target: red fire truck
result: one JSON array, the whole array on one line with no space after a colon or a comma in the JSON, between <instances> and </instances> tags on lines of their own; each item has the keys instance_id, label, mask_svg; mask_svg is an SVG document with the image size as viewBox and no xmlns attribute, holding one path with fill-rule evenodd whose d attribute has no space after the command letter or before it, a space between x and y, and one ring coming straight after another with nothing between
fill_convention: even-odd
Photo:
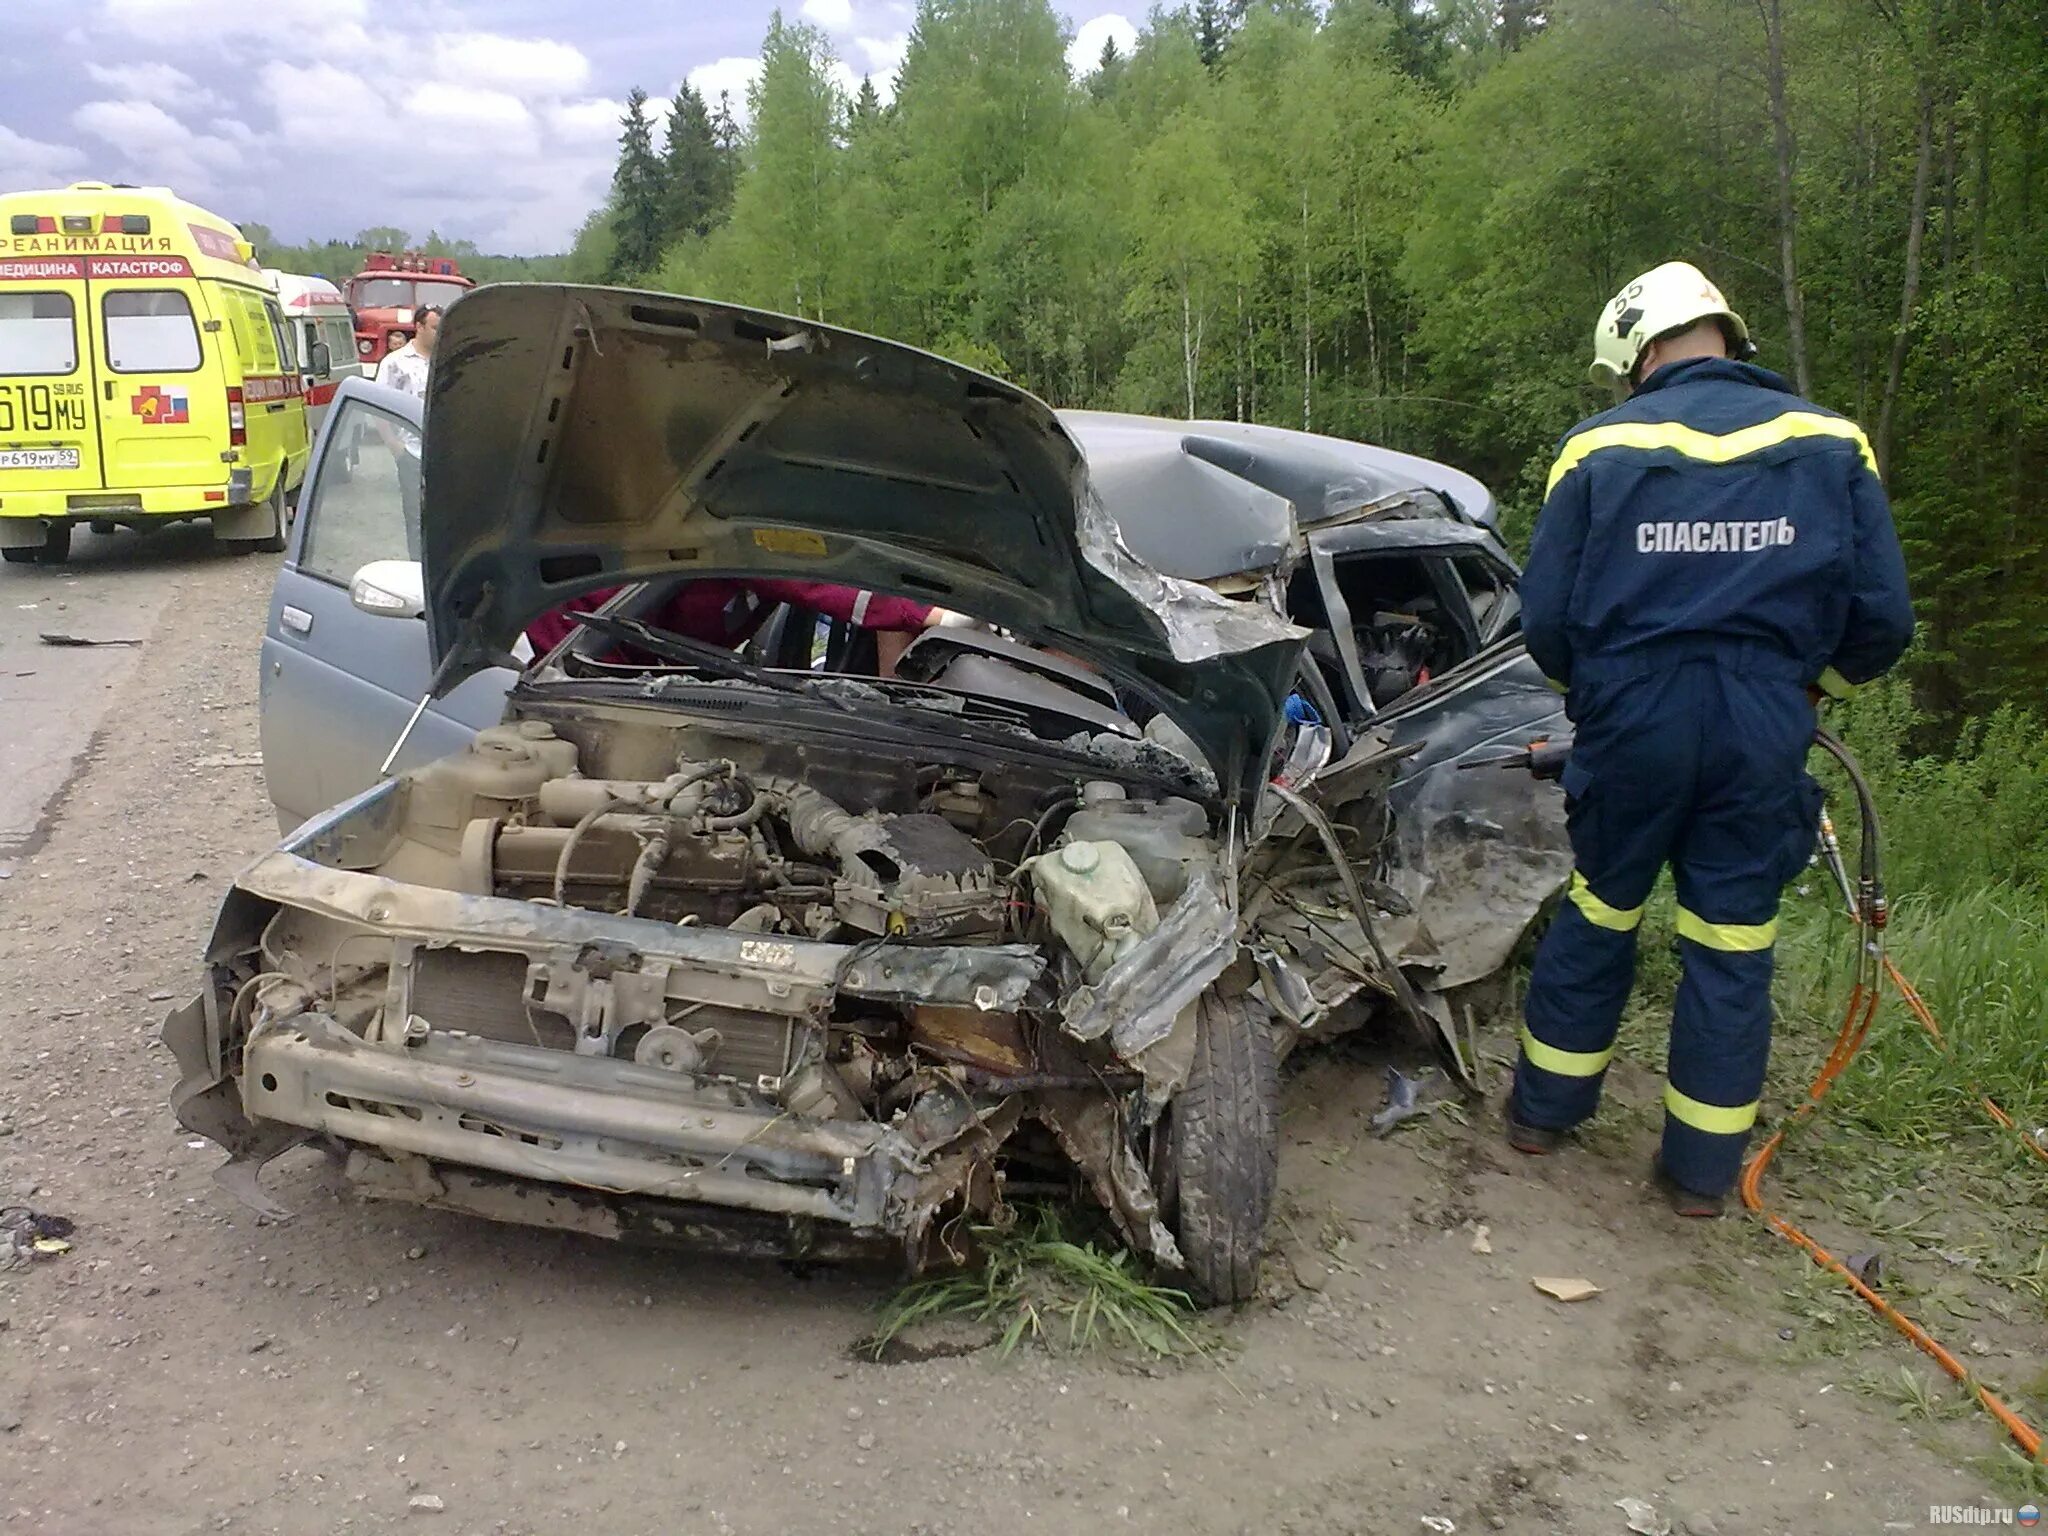
<instances>
[{"instance_id":1,"label":"red fire truck","mask_svg":"<svg viewBox=\"0 0 2048 1536\"><path fill-rule=\"evenodd\" d=\"M372 252L365 257L363 269L345 283L346 299L353 314L358 355L367 366L377 364L388 351L410 340L416 307L446 307L474 286L474 280L462 274L455 259L416 253Z\"/></svg>"}]
</instances>

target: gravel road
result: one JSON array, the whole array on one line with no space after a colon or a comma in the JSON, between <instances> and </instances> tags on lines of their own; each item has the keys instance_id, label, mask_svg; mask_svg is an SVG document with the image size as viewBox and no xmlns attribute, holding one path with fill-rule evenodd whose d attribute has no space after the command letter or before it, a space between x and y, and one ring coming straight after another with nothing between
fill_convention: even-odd
<instances>
[{"instance_id":1,"label":"gravel road","mask_svg":"<svg viewBox=\"0 0 2048 1536\"><path fill-rule=\"evenodd\" d=\"M0 1197L76 1219L73 1252L0 1277L0 1527L48 1536L355 1533L398 1527L485 1536L826 1531L972 1536L1035 1530L1215 1533L1625 1532L1619 1498L1638 1498L1694 1536L1919 1528L1930 1504L1980 1498L1983 1487L1847 1386L1848 1375L1907 1363L1903 1346L1845 1362L1814 1351L1782 1303L1804 1283L1796 1266L1747 1223L1681 1226L1641 1189L1648 1143L1512 1165L1487 1116L1423 1121L1377 1143L1362 1128L1380 1093L1376 1060L1324 1057L1293 1073L1269 1298L1224 1323L1220 1358L1161 1367L983 1352L883 1366L850 1355L888 1289L887 1276L731 1264L354 1201L310 1152L280 1160L267 1184L297 1219L264 1226L210 1182L218 1152L179 1131L166 1109L174 1072L155 1030L195 986L197 952L226 881L275 834L258 769L195 765L256 754L255 655L272 567L176 535L88 543L73 569L0 573L0 669L50 662L26 631L104 627L148 642L135 650L84 653L59 688L6 692L8 816L30 823L0 891ZM1532 1275L1585 1276L1603 1293L1570 1307L1536 1293Z\"/></svg>"}]
</instances>

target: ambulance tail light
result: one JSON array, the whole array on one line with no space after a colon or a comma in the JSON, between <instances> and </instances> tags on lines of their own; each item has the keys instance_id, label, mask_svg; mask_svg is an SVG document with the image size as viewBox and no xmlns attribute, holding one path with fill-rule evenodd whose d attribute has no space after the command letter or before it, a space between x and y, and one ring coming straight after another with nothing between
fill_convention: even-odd
<instances>
[{"instance_id":1,"label":"ambulance tail light","mask_svg":"<svg viewBox=\"0 0 2048 1536\"><path fill-rule=\"evenodd\" d=\"M246 420L243 390L238 387L230 387L227 392L229 427L229 441L231 447L245 447L247 443Z\"/></svg>"},{"instance_id":2,"label":"ambulance tail light","mask_svg":"<svg viewBox=\"0 0 2048 1536\"><path fill-rule=\"evenodd\" d=\"M57 233L57 224L54 218L29 214L16 214L10 218L10 233L14 236L21 236Z\"/></svg>"}]
</instances>

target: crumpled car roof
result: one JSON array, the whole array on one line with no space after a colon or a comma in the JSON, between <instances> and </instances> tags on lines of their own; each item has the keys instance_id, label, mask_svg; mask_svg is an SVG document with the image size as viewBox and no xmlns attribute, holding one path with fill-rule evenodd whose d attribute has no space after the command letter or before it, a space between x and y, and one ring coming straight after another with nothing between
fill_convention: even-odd
<instances>
[{"instance_id":1,"label":"crumpled car roof","mask_svg":"<svg viewBox=\"0 0 2048 1536\"><path fill-rule=\"evenodd\" d=\"M1483 484L1459 470L1395 450L1283 428L1228 421L1182 420L1068 409L1058 419L1084 452L1093 486L1132 554L1167 575L1200 581L1272 567L1285 558L1297 529L1308 529L1405 493L1440 498L1446 516L1491 529L1497 522L1497 507Z\"/></svg>"}]
</instances>

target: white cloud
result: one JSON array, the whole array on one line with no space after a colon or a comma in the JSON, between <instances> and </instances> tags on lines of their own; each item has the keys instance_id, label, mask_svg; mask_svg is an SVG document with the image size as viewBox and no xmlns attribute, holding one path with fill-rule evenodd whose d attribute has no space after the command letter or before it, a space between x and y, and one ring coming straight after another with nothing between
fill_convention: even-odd
<instances>
[{"instance_id":1,"label":"white cloud","mask_svg":"<svg viewBox=\"0 0 2048 1536\"><path fill-rule=\"evenodd\" d=\"M427 123L462 128L476 128L493 131L524 130L532 126L532 114L519 98L506 92L444 82L424 82L413 89L404 100L406 113Z\"/></svg>"},{"instance_id":2,"label":"white cloud","mask_svg":"<svg viewBox=\"0 0 2048 1536\"><path fill-rule=\"evenodd\" d=\"M84 155L74 147L35 140L19 134L0 123L0 184L13 188L41 187L70 181L78 174L85 160Z\"/></svg>"},{"instance_id":3,"label":"white cloud","mask_svg":"<svg viewBox=\"0 0 2048 1536\"><path fill-rule=\"evenodd\" d=\"M182 143L192 138L192 131L153 101L132 100L97 100L82 105L71 115L74 126L124 151L154 143Z\"/></svg>"},{"instance_id":4,"label":"white cloud","mask_svg":"<svg viewBox=\"0 0 2048 1536\"><path fill-rule=\"evenodd\" d=\"M121 98L145 100L168 106L215 106L221 98L204 88L186 72L163 62L140 62L117 64L88 61L86 71L91 80Z\"/></svg>"},{"instance_id":5,"label":"white cloud","mask_svg":"<svg viewBox=\"0 0 2048 1536\"><path fill-rule=\"evenodd\" d=\"M1135 47L1139 36L1138 28L1122 14L1111 12L1096 16L1081 24L1066 55L1070 73L1079 78L1093 73L1098 65L1105 41L1114 39L1120 53L1128 56Z\"/></svg>"},{"instance_id":6,"label":"white cloud","mask_svg":"<svg viewBox=\"0 0 2048 1536\"><path fill-rule=\"evenodd\" d=\"M908 33L899 32L891 36L882 38L863 36L856 37L853 44L865 58L869 73L892 77L902 63L907 51Z\"/></svg>"},{"instance_id":7,"label":"white cloud","mask_svg":"<svg viewBox=\"0 0 2048 1536\"><path fill-rule=\"evenodd\" d=\"M265 158L250 142L246 125L230 121L230 136L197 133L154 102L138 100L96 100L82 105L72 115L72 124L82 132L104 140L120 170L120 179L168 186L187 196L205 199L229 184L224 172L258 171Z\"/></svg>"},{"instance_id":8,"label":"white cloud","mask_svg":"<svg viewBox=\"0 0 2048 1536\"><path fill-rule=\"evenodd\" d=\"M589 80L590 60L575 46L543 38L515 38L497 34L477 32L441 35L436 41L437 70L444 79L497 88L523 95L569 95L581 90Z\"/></svg>"},{"instance_id":9,"label":"white cloud","mask_svg":"<svg viewBox=\"0 0 2048 1536\"><path fill-rule=\"evenodd\" d=\"M828 68L828 75L838 86L843 95L850 98L858 93L863 78L861 73L845 62L835 59Z\"/></svg>"},{"instance_id":10,"label":"white cloud","mask_svg":"<svg viewBox=\"0 0 2048 1536\"><path fill-rule=\"evenodd\" d=\"M183 0L104 0L106 19L149 44L171 39L215 41L242 37L299 42L313 53L324 41L351 28L359 32L370 11L366 0Z\"/></svg>"},{"instance_id":11,"label":"white cloud","mask_svg":"<svg viewBox=\"0 0 2048 1536\"><path fill-rule=\"evenodd\" d=\"M822 27L833 30L844 30L853 24L853 12L850 0L804 0L800 14L806 19Z\"/></svg>"},{"instance_id":12,"label":"white cloud","mask_svg":"<svg viewBox=\"0 0 2048 1536\"><path fill-rule=\"evenodd\" d=\"M552 132L562 140L574 143L611 142L617 138L626 108L625 102L607 97L552 104L544 115Z\"/></svg>"},{"instance_id":13,"label":"white cloud","mask_svg":"<svg viewBox=\"0 0 2048 1536\"><path fill-rule=\"evenodd\" d=\"M688 83L703 97L710 111L716 114L721 93L728 95L734 118L744 121L748 115L748 90L760 76L762 65L759 56L741 57L728 56L691 70L687 76Z\"/></svg>"},{"instance_id":14,"label":"white cloud","mask_svg":"<svg viewBox=\"0 0 2048 1536\"><path fill-rule=\"evenodd\" d=\"M0 17L21 5L47 8L56 25L73 24L73 37L49 31L47 74L68 84L50 105L1 103L0 186L52 185L87 176L165 185L229 216L263 222L288 241L331 236L378 223L465 237L505 250L562 250L609 185L631 66L598 65L594 39L618 36L607 5L588 31L548 19L556 8L465 0L422 0L400 7L369 0L0 0ZM903 52L908 11L891 0L783 0L787 12L835 31L854 66L834 68L835 84L853 93L870 66L883 93ZM742 120L762 65L756 57L728 56L707 61L688 76L714 113L723 94ZM646 107L658 147L665 132L669 100L658 93Z\"/></svg>"},{"instance_id":15,"label":"white cloud","mask_svg":"<svg viewBox=\"0 0 2048 1536\"><path fill-rule=\"evenodd\" d=\"M397 111L387 97L365 77L323 62L305 67L275 60L261 69L260 92L276 114L283 137L297 143L322 147L334 144L337 124L347 124L347 137L359 144L375 145L397 141Z\"/></svg>"}]
</instances>

